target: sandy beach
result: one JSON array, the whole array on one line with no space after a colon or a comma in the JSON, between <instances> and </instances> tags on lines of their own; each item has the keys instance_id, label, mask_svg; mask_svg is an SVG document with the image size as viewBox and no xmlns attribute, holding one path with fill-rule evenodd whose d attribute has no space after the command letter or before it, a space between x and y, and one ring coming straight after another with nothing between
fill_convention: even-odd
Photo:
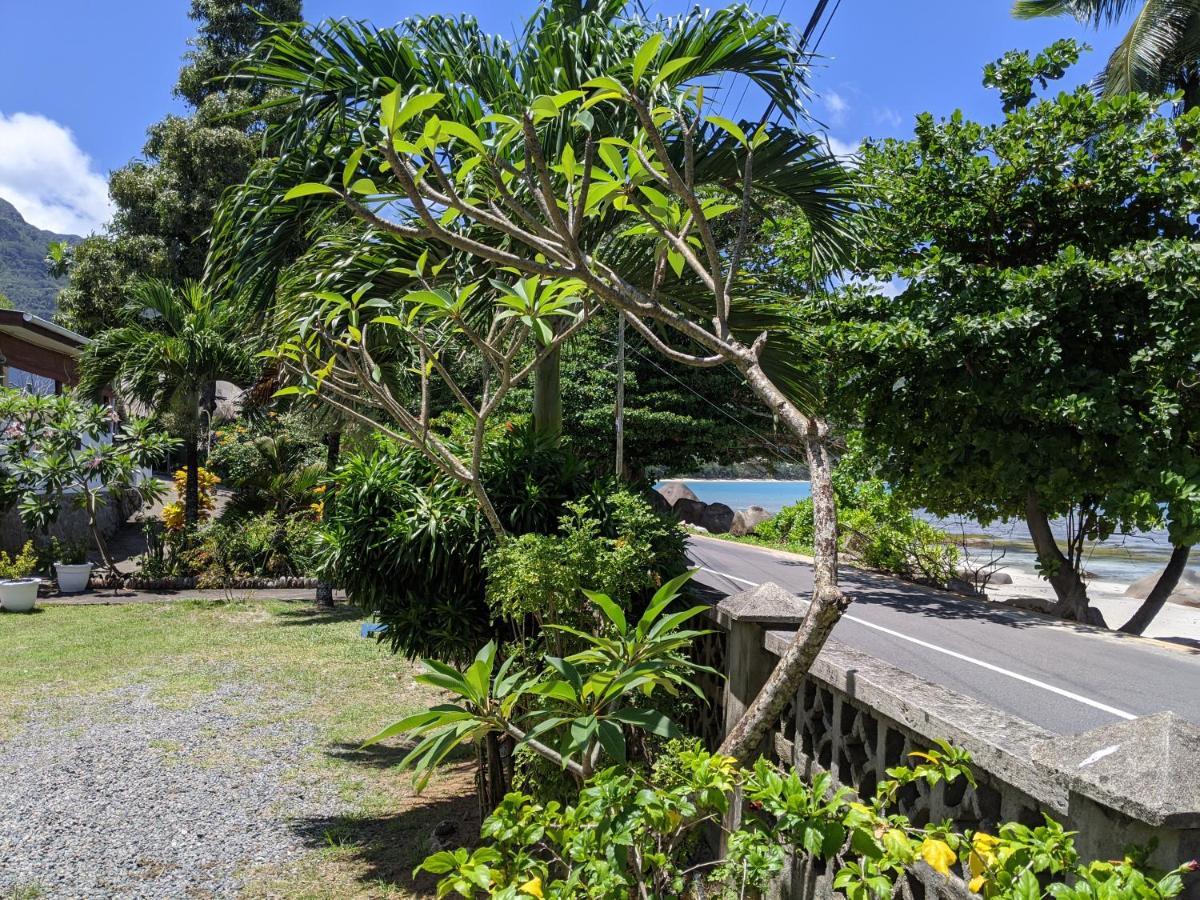
<instances>
[{"instance_id":1,"label":"sandy beach","mask_svg":"<svg viewBox=\"0 0 1200 900\"><path fill-rule=\"evenodd\" d=\"M1147 629L1144 636L1168 640L1200 649L1200 608L1168 602ZM1088 592L1093 604L1104 616L1109 628L1116 630L1128 620L1143 601L1123 595L1127 584L1111 581L1093 580L1088 582ZM1054 592L1050 584L1034 573L1010 566L1000 569L1013 578L1013 584L990 586L987 592L989 600L1002 601L1016 597L1032 597L1054 600Z\"/></svg>"}]
</instances>

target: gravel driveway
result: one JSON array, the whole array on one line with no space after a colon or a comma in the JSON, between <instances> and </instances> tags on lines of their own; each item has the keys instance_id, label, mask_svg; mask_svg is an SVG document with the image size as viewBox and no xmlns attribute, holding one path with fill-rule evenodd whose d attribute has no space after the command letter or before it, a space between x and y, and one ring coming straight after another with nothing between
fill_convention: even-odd
<instances>
[{"instance_id":1,"label":"gravel driveway","mask_svg":"<svg viewBox=\"0 0 1200 900\"><path fill-rule=\"evenodd\" d=\"M0 745L0 896L57 897L224 897L236 895L245 877L257 868L282 865L312 850L289 823L316 812L327 815L338 810L335 791L307 766L315 740L312 727L289 716L278 700L264 701L243 683L181 698L157 693L152 682L83 698L73 697L42 704L23 730Z\"/></svg>"}]
</instances>

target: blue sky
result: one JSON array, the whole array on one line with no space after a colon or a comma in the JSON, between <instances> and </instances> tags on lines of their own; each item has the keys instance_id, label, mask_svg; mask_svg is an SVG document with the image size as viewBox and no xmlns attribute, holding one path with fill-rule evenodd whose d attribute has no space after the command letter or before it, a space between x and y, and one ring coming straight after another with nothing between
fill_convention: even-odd
<instances>
[{"instance_id":1,"label":"blue sky","mask_svg":"<svg viewBox=\"0 0 1200 900\"><path fill-rule=\"evenodd\" d=\"M64 0L55 3L0 0L0 193L37 226L84 233L99 227L109 214L104 182L109 171L140 155L147 126L180 105L170 94L193 24L187 19L188 0ZM999 111L994 95L980 84L981 65L1013 47L1039 48L1065 35L1083 36L1097 49L1086 57L1070 83L1089 77L1103 62L1118 38L1118 29L1086 34L1069 19L1023 22L1011 19L1007 0L843 0L818 51L822 57L812 75L812 113L826 125L835 150L852 146L865 136L907 135L914 115L925 110L944 115L959 107L975 118L995 118ZM369 19L382 26L408 15L456 10L477 16L487 29L511 35L534 5L523 0L458 0L452 6L407 4L386 0L305 0L305 16L311 20L333 16ZM802 25L812 12L813 0L755 0L754 5ZM677 0L657 0L650 11L672 13L686 7ZM742 89L736 88L723 112L730 116Z\"/></svg>"}]
</instances>

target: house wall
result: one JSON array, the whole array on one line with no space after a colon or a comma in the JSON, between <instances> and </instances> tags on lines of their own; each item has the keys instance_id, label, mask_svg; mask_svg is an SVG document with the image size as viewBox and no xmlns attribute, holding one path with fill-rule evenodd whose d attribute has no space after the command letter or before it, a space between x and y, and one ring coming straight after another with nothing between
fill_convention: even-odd
<instances>
[{"instance_id":1,"label":"house wall","mask_svg":"<svg viewBox=\"0 0 1200 900\"><path fill-rule=\"evenodd\" d=\"M7 361L7 366L45 377L63 385L72 386L78 382L77 360L67 355L44 347L35 345L13 335L0 332L0 352Z\"/></svg>"}]
</instances>

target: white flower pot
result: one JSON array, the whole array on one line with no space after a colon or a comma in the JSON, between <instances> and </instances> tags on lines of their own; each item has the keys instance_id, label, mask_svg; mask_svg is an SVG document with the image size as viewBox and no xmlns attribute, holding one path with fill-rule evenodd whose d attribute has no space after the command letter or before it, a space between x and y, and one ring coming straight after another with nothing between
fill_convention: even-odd
<instances>
[{"instance_id":1,"label":"white flower pot","mask_svg":"<svg viewBox=\"0 0 1200 900\"><path fill-rule=\"evenodd\" d=\"M16 612L27 612L33 609L36 601L38 588L41 580L34 578L17 579L0 581L0 607L7 611Z\"/></svg>"},{"instance_id":2,"label":"white flower pot","mask_svg":"<svg viewBox=\"0 0 1200 900\"><path fill-rule=\"evenodd\" d=\"M60 593L77 593L87 590L93 564L89 563L73 564L55 563L56 578Z\"/></svg>"}]
</instances>

